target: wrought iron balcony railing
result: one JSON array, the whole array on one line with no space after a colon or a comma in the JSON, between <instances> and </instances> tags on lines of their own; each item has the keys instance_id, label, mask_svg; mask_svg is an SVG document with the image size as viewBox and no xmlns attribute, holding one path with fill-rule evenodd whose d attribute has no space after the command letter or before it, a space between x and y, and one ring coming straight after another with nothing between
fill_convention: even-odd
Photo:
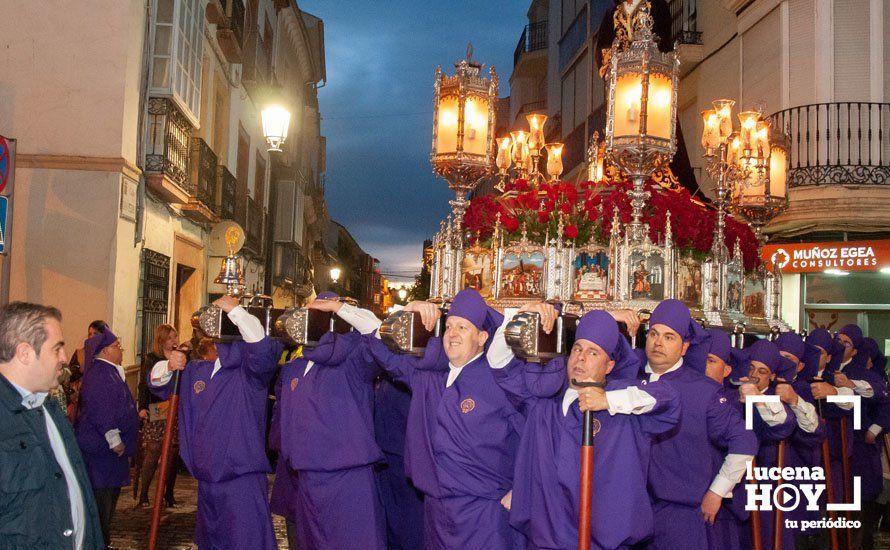
<instances>
[{"instance_id":1,"label":"wrought iron balcony railing","mask_svg":"<svg viewBox=\"0 0 890 550\"><path fill-rule=\"evenodd\" d=\"M702 45L702 33L697 31L697 17L695 0L670 0L668 4L671 17L671 43L690 44Z\"/></svg>"},{"instance_id":2,"label":"wrought iron balcony railing","mask_svg":"<svg viewBox=\"0 0 890 550\"><path fill-rule=\"evenodd\" d=\"M217 190L218 182L217 177L218 161L217 156L205 141L198 137L192 137L191 152L189 162L190 179L193 190L193 196L204 205L215 212L215 208L217 201Z\"/></svg>"},{"instance_id":3,"label":"wrought iron balcony railing","mask_svg":"<svg viewBox=\"0 0 890 550\"><path fill-rule=\"evenodd\" d=\"M192 127L188 120L169 98L151 97L148 106L149 141L147 145L146 164L146 172L162 173L187 193L194 193L188 176L190 140Z\"/></svg>"},{"instance_id":4,"label":"wrought iron balcony railing","mask_svg":"<svg viewBox=\"0 0 890 550\"><path fill-rule=\"evenodd\" d=\"M841 102L804 105L777 112L770 117L772 126L783 129L790 136L790 170L788 176L788 187L826 184L871 185L890 185L890 137L887 133L890 126L890 103Z\"/></svg>"},{"instance_id":5,"label":"wrought iron balcony railing","mask_svg":"<svg viewBox=\"0 0 890 550\"><path fill-rule=\"evenodd\" d=\"M236 216L236 195L237 181L234 175L223 165L217 166L217 183L218 199L215 205L214 211L220 218L225 219L235 220Z\"/></svg>"},{"instance_id":6,"label":"wrought iron balcony railing","mask_svg":"<svg viewBox=\"0 0 890 550\"><path fill-rule=\"evenodd\" d=\"M514 68L518 63L520 58L523 53L546 49L548 37L548 21L544 20L526 25L522 32L517 45L514 51Z\"/></svg>"}]
</instances>

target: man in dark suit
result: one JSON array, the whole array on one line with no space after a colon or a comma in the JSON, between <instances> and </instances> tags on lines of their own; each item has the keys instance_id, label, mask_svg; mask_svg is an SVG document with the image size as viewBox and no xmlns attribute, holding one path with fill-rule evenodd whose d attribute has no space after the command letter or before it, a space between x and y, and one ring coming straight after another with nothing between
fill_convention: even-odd
<instances>
[{"instance_id":1,"label":"man in dark suit","mask_svg":"<svg viewBox=\"0 0 890 550\"><path fill-rule=\"evenodd\" d=\"M4 548L100 549L106 547L99 526L97 511L85 466L72 430L56 400L46 400L47 393L58 384L58 376L67 361L62 334L60 312L55 308L30 303L14 302L0 309L0 535Z\"/></svg>"}]
</instances>

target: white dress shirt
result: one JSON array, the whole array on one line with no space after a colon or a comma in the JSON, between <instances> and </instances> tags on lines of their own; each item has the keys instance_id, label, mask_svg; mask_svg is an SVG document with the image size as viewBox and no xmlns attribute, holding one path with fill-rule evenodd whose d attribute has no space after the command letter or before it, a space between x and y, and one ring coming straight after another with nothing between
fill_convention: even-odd
<instances>
[{"instance_id":1,"label":"white dress shirt","mask_svg":"<svg viewBox=\"0 0 890 550\"><path fill-rule=\"evenodd\" d=\"M34 394L15 384L10 382L22 396L22 406L30 410L39 408L43 409L42 414L45 420L48 438L55 458L65 477L68 493L73 529L73 533L64 533L74 535L74 549L82 550L85 531L85 509L83 495L61 435L51 416L43 405L48 393L41 392Z\"/></svg>"}]
</instances>

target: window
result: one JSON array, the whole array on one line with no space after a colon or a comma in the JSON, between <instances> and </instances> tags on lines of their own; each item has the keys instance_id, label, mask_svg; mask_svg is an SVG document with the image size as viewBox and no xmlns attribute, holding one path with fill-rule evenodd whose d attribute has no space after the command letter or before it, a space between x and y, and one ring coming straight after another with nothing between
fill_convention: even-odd
<instances>
[{"instance_id":1,"label":"window","mask_svg":"<svg viewBox=\"0 0 890 550\"><path fill-rule=\"evenodd\" d=\"M151 350L154 331L157 326L167 322L169 281L170 257L144 247L142 257L141 298L142 312L141 353L142 357Z\"/></svg>"},{"instance_id":2,"label":"window","mask_svg":"<svg viewBox=\"0 0 890 550\"><path fill-rule=\"evenodd\" d=\"M249 161L250 139L249 135L239 121L239 129L236 174L237 181L236 186L236 221L243 223L246 216L248 190L249 168Z\"/></svg>"},{"instance_id":3,"label":"window","mask_svg":"<svg viewBox=\"0 0 890 550\"><path fill-rule=\"evenodd\" d=\"M202 0L160 0L154 4L154 14L151 88L150 95L174 97L195 124L200 118L200 94L203 40L202 34L204 22Z\"/></svg>"}]
</instances>

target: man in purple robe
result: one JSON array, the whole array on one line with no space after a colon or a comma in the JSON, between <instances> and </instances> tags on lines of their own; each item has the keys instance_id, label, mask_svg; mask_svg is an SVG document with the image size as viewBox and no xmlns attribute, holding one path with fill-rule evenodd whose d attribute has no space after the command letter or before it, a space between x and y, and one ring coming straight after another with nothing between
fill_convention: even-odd
<instances>
[{"instance_id":1,"label":"man in purple robe","mask_svg":"<svg viewBox=\"0 0 890 550\"><path fill-rule=\"evenodd\" d=\"M815 331L810 336L831 360L821 368L817 376L823 380L811 383L812 396L817 400L823 400L832 395L860 396L863 410L867 409L873 399L881 400L887 386L880 375L868 369L855 359L863 339L862 331L856 324L850 324L841 328L834 342L830 344L824 339L827 334ZM844 480L841 443L841 418L845 418L847 449L847 458L851 466L854 460L853 403L830 403L826 401L821 404L824 417L827 419L828 437L832 470L835 489L835 499L839 502L843 501L843 488L846 481L852 489L852 479ZM832 347L832 351L824 350L824 347Z\"/></svg>"},{"instance_id":2,"label":"man in purple robe","mask_svg":"<svg viewBox=\"0 0 890 550\"><path fill-rule=\"evenodd\" d=\"M568 359L559 357L542 366L516 360L503 337L505 324L497 331L487 354L497 380L506 391L522 400L528 410L528 417L517 455L510 514L511 524L527 536L528 548L564 549L577 548L578 540L582 428L584 411L592 411L594 431L594 470L591 512L591 547L605 549L629 547L645 540L651 535L653 522L651 506L646 488L650 437L668 430L678 422L680 413L678 397L672 387L664 382L641 384L637 377L640 367L639 360L619 331L616 321L605 311L593 311L584 315L577 328L575 341ZM535 304L522 309L540 313L546 331L551 330L557 312L550 304ZM604 388L581 388L576 381L593 381L606 384Z\"/></svg>"},{"instance_id":3,"label":"man in purple robe","mask_svg":"<svg viewBox=\"0 0 890 550\"><path fill-rule=\"evenodd\" d=\"M378 338L368 337L368 349L377 362L396 380L407 385L412 394L408 418L405 448L406 473L424 494L424 546L426 550L463 548L512 549L520 543L521 535L509 525L506 497L512 488L515 455L524 421L519 404L499 387L484 355L486 343L503 319L475 290L465 289L456 295L449 310L443 339L430 339L423 359L393 354ZM437 304L413 301L405 309L419 313L427 328L431 328L441 313Z\"/></svg>"},{"instance_id":4,"label":"man in purple robe","mask_svg":"<svg viewBox=\"0 0 890 550\"><path fill-rule=\"evenodd\" d=\"M775 393L780 396L782 402L788 405L796 418L797 428L786 442L786 454L785 465L791 467L812 467L822 464L821 452L822 442L826 436L826 431L816 411L810 385L818 370L820 352L816 347L806 344L800 336L792 332L784 332L777 337L776 344L781 354L786 360L786 367L777 371L776 378L791 383L775 385ZM813 529L786 529L782 540L794 540L797 547L804 548L814 545L821 530ZM802 505L785 513L787 519L799 522L821 519L822 515L819 511L806 511L806 506Z\"/></svg>"},{"instance_id":5,"label":"man in purple robe","mask_svg":"<svg viewBox=\"0 0 890 550\"><path fill-rule=\"evenodd\" d=\"M269 384L277 366L275 348L258 320L247 312L234 297L224 296L214 302L238 328L244 340L226 344L216 343L218 358L214 361L197 360L186 363L185 356L177 351L169 361L159 361L148 375L150 391L167 400L173 388L172 373L181 369L179 415L180 455L190 472L198 481L198 505L195 540L200 549L241 549L246 548L270 550L277 548L267 497L267 474L270 470L265 448L266 404Z\"/></svg>"},{"instance_id":6,"label":"man in purple robe","mask_svg":"<svg viewBox=\"0 0 890 550\"><path fill-rule=\"evenodd\" d=\"M745 402L748 397L759 395L775 395L774 389L777 371L783 368L786 361L779 352L778 347L772 342L765 340L759 340L745 350L745 359L740 365L742 373L747 366L747 376L740 378L742 384L736 389L731 389L726 392L727 397L741 415L745 415ZM796 418L788 404L780 402L758 403L752 407L753 430L758 440L757 467L769 468L778 466L778 450L780 443L791 436L796 426ZM761 511L761 540L766 544L773 542L774 511ZM751 525L744 525L740 532L740 544L743 549L751 546ZM782 537L782 547L786 549L794 549L794 541L792 537ZM742 491L737 491L734 499L746 500Z\"/></svg>"},{"instance_id":7,"label":"man in purple robe","mask_svg":"<svg viewBox=\"0 0 890 550\"><path fill-rule=\"evenodd\" d=\"M423 495L408 478L405 472L405 437L411 398L410 389L405 385L392 379L387 373L382 373L375 382L374 395L374 418L375 438L385 457L386 464L379 469L377 476L379 490L386 518L386 529L387 549L392 550L410 550L423 547Z\"/></svg>"},{"instance_id":8,"label":"man in purple robe","mask_svg":"<svg viewBox=\"0 0 890 550\"><path fill-rule=\"evenodd\" d=\"M651 383L663 379L669 382L679 394L682 413L679 425L654 438L649 468L649 486L655 517L654 533L650 548L671 550L676 548L695 549L710 548L709 535L724 498L731 498L733 489L744 474L747 462L758 452L755 433L745 430L744 420L723 392L722 386L704 375L708 350L708 337L704 330L693 321L688 308L680 301L671 299L661 302L652 313L646 338L644 379ZM713 446L725 452L725 458L718 470L712 462Z\"/></svg>"},{"instance_id":9,"label":"man in purple robe","mask_svg":"<svg viewBox=\"0 0 890 550\"><path fill-rule=\"evenodd\" d=\"M102 531L106 544L110 544L110 526L121 488L130 484L128 460L137 451L137 439L140 422L134 398L126 383L124 369L120 366L123 356L120 341L107 326L84 342L85 367L77 418L75 424L75 433L86 464L96 501Z\"/></svg>"},{"instance_id":10,"label":"man in purple robe","mask_svg":"<svg viewBox=\"0 0 890 550\"><path fill-rule=\"evenodd\" d=\"M313 549L384 549L386 545L384 516L376 484L375 468L384 458L374 438L373 415L373 383L379 368L365 352L363 334L371 334L381 323L371 312L341 302L333 293L324 293L308 305L310 309L332 312L351 324L357 330L342 334L327 332L314 348L304 348L303 356L283 365L277 397L279 410L281 459L296 474L293 493L289 497L294 516L297 547Z\"/></svg>"}]
</instances>

